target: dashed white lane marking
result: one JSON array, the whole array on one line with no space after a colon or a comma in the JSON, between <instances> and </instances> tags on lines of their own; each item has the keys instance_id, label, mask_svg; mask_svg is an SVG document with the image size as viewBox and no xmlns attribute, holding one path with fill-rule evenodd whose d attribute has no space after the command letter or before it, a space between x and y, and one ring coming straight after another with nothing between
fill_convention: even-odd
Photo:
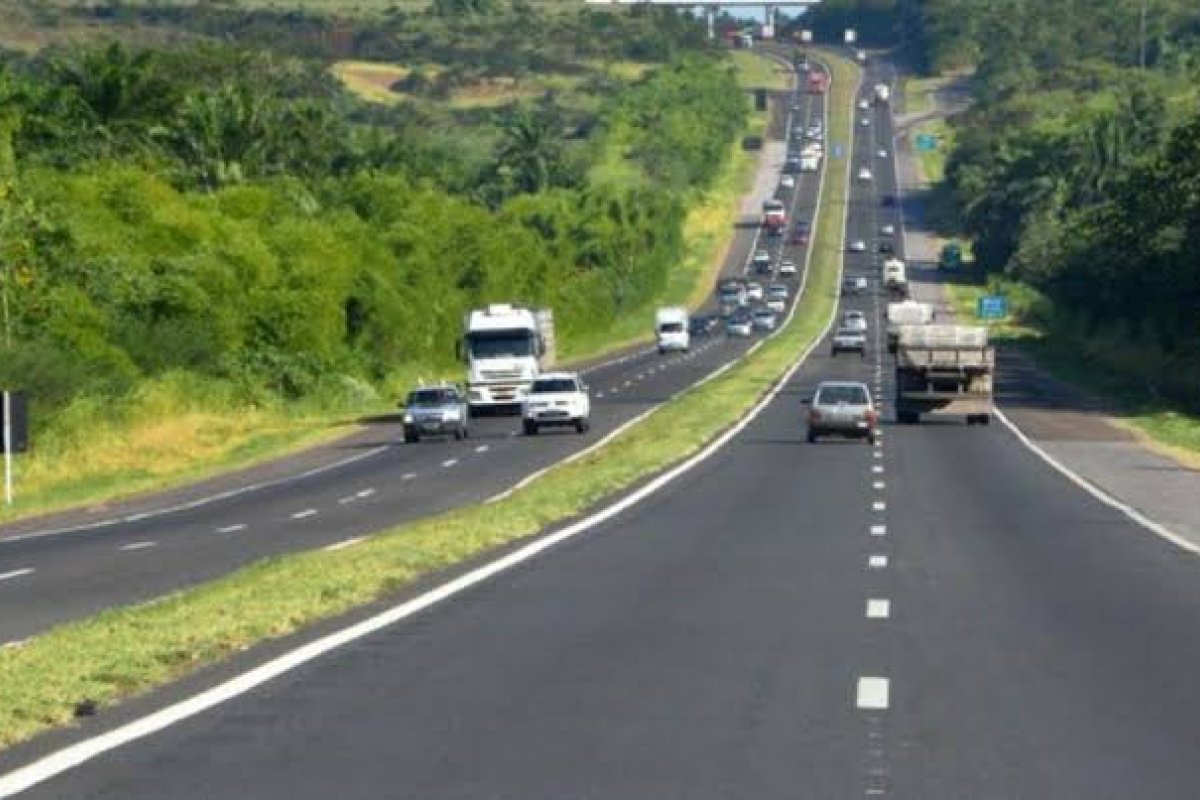
<instances>
[{"instance_id":1,"label":"dashed white lane marking","mask_svg":"<svg viewBox=\"0 0 1200 800\"><path fill-rule=\"evenodd\" d=\"M883 490L886 484L882 481L877 481L873 483L873 489L878 490Z\"/></svg>"},{"instance_id":2,"label":"dashed white lane marking","mask_svg":"<svg viewBox=\"0 0 1200 800\"><path fill-rule=\"evenodd\" d=\"M886 509L886 503L881 501L875 501L872 505L873 511L882 511Z\"/></svg>"},{"instance_id":3,"label":"dashed white lane marking","mask_svg":"<svg viewBox=\"0 0 1200 800\"><path fill-rule=\"evenodd\" d=\"M873 554L868 557L868 567L872 569L883 569L887 567L888 563L888 556L881 554Z\"/></svg>"},{"instance_id":4,"label":"dashed white lane marking","mask_svg":"<svg viewBox=\"0 0 1200 800\"><path fill-rule=\"evenodd\" d=\"M248 525L239 523L222 527L216 529L216 532L221 534L237 532L246 529Z\"/></svg>"},{"instance_id":5,"label":"dashed white lane marking","mask_svg":"<svg viewBox=\"0 0 1200 800\"><path fill-rule=\"evenodd\" d=\"M347 548L363 541L366 537L356 537L328 545L323 549L327 551L335 551Z\"/></svg>"},{"instance_id":6,"label":"dashed white lane marking","mask_svg":"<svg viewBox=\"0 0 1200 800\"><path fill-rule=\"evenodd\" d=\"M873 453L873 457L877 459L881 459L882 457L882 452L878 450L877 450Z\"/></svg>"},{"instance_id":7,"label":"dashed white lane marking","mask_svg":"<svg viewBox=\"0 0 1200 800\"><path fill-rule=\"evenodd\" d=\"M0 581L12 579L35 573L34 568L22 568L0 574Z\"/></svg>"},{"instance_id":8,"label":"dashed white lane marking","mask_svg":"<svg viewBox=\"0 0 1200 800\"><path fill-rule=\"evenodd\" d=\"M604 395L603 391L598 393L596 395L596 399L603 399Z\"/></svg>"},{"instance_id":9,"label":"dashed white lane marking","mask_svg":"<svg viewBox=\"0 0 1200 800\"><path fill-rule=\"evenodd\" d=\"M291 516L292 519L302 519L314 516L319 513L317 509L307 509L302 511L293 513Z\"/></svg>"},{"instance_id":10,"label":"dashed white lane marking","mask_svg":"<svg viewBox=\"0 0 1200 800\"><path fill-rule=\"evenodd\" d=\"M410 473L403 474L402 480L406 481L414 479L418 475L415 473Z\"/></svg>"},{"instance_id":11,"label":"dashed white lane marking","mask_svg":"<svg viewBox=\"0 0 1200 800\"><path fill-rule=\"evenodd\" d=\"M857 708L868 710L887 710L889 706L889 679L881 677L860 677L857 682L856 703Z\"/></svg>"},{"instance_id":12,"label":"dashed white lane marking","mask_svg":"<svg viewBox=\"0 0 1200 800\"><path fill-rule=\"evenodd\" d=\"M144 512L140 513L137 513L123 517L123 522L133 522L148 518L153 515L149 512Z\"/></svg>"},{"instance_id":13,"label":"dashed white lane marking","mask_svg":"<svg viewBox=\"0 0 1200 800\"><path fill-rule=\"evenodd\" d=\"M872 472L876 474L882 474L884 471L884 467L881 465L873 465L872 468Z\"/></svg>"},{"instance_id":14,"label":"dashed white lane marking","mask_svg":"<svg viewBox=\"0 0 1200 800\"><path fill-rule=\"evenodd\" d=\"M872 525L870 528L870 534L873 536L882 536L886 535L886 525Z\"/></svg>"},{"instance_id":15,"label":"dashed white lane marking","mask_svg":"<svg viewBox=\"0 0 1200 800\"><path fill-rule=\"evenodd\" d=\"M458 459L454 459L452 458L442 462L442 467L447 468L453 467L458 463Z\"/></svg>"},{"instance_id":16,"label":"dashed white lane marking","mask_svg":"<svg viewBox=\"0 0 1200 800\"><path fill-rule=\"evenodd\" d=\"M140 541L121 546L118 550L123 551L133 551L150 548L156 546L158 542L152 541Z\"/></svg>"},{"instance_id":17,"label":"dashed white lane marking","mask_svg":"<svg viewBox=\"0 0 1200 800\"><path fill-rule=\"evenodd\" d=\"M358 498L363 499L372 496L376 493L376 489L372 487L367 488L359 491L354 495Z\"/></svg>"},{"instance_id":18,"label":"dashed white lane marking","mask_svg":"<svg viewBox=\"0 0 1200 800\"><path fill-rule=\"evenodd\" d=\"M489 445L481 445L475 448L475 453L483 453L489 450Z\"/></svg>"},{"instance_id":19,"label":"dashed white lane marking","mask_svg":"<svg viewBox=\"0 0 1200 800\"><path fill-rule=\"evenodd\" d=\"M886 619L890 617L890 603L889 599L873 598L867 600L866 613L867 619Z\"/></svg>"}]
</instances>

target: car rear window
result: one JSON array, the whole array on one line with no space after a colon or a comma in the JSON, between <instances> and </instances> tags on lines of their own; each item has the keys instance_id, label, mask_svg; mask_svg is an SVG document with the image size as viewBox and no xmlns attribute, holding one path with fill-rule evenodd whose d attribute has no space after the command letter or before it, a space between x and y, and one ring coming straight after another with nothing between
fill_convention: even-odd
<instances>
[{"instance_id":1,"label":"car rear window","mask_svg":"<svg viewBox=\"0 0 1200 800\"><path fill-rule=\"evenodd\" d=\"M413 406L424 406L441 405L445 403L451 402L455 399L453 394L444 390L424 390L420 391L412 392L409 396L407 404Z\"/></svg>"},{"instance_id":2,"label":"car rear window","mask_svg":"<svg viewBox=\"0 0 1200 800\"><path fill-rule=\"evenodd\" d=\"M827 386L820 389L817 398L817 404L830 405L842 403L853 405L864 405L868 403L868 396L864 386L853 385L841 385L837 386Z\"/></svg>"},{"instance_id":3,"label":"car rear window","mask_svg":"<svg viewBox=\"0 0 1200 800\"><path fill-rule=\"evenodd\" d=\"M533 383L531 391L535 393L563 393L576 391L575 381L571 379L546 379L544 380L538 380Z\"/></svg>"}]
</instances>

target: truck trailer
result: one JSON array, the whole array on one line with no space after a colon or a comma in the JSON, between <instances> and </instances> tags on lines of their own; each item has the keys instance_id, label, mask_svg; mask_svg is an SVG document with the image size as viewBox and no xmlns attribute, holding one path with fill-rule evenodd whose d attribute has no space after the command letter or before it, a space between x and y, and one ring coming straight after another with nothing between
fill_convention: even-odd
<instances>
[{"instance_id":1,"label":"truck trailer","mask_svg":"<svg viewBox=\"0 0 1200 800\"><path fill-rule=\"evenodd\" d=\"M901 326L909 325L926 325L932 323L934 319L934 308L932 304L911 300L906 301L888 303L886 310L887 338L887 348L889 353L895 353L897 348Z\"/></svg>"},{"instance_id":2,"label":"truck trailer","mask_svg":"<svg viewBox=\"0 0 1200 800\"><path fill-rule=\"evenodd\" d=\"M989 345L987 327L931 324L901 326L896 354L895 403L898 423L911 424L918 422L923 414L938 413L965 415L967 424L988 424L993 408L994 348Z\"/></svg>"}]
</instances>

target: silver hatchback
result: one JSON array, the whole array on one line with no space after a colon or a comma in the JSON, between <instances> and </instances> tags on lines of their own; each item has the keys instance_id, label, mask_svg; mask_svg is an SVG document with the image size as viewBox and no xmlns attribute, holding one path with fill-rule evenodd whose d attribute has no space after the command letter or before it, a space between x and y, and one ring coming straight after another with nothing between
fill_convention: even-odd
<instances>
[{"instance_id":1,"label":"silver hatchback","mask_svg":"<svg viewBox=\"0 0 1200 800\"><path fill-rule=\"evenodd\" d=\"M860 382L825 381L819 384L811 400L803 401L809 406L808 415L807 442L815 443L819 435L835 435L852 438L864 438L869 444L874 444L878 427L878 415L866 385Z\"/></svg>"}]
</instances>

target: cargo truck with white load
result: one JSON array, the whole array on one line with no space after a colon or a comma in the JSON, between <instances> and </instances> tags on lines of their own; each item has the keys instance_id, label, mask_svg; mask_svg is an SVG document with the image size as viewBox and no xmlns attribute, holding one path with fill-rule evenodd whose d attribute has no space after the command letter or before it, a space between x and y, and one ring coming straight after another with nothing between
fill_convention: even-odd
<instances>
[{"instance_id":1,"label":"cargo truck with white load","mask_svg":"<svg viewBox=\"0 0 1200 800\"><path fill-rule=\"evenodd\" d=\"M886 309L887 339L887 348L889 353L896 353L900 329L904 325L926 325L932 323L934 319L934 309L933 304L911 300L905 300L900 302L893 302L888 304Z\"/></svg>"},{"instance_id":2,"label":"cargo truck with white load","mask_svg":"<svg viewBox=\"0 0 1200 800\"><path fill-rule=\"evenodd\" d=\"M468 403L472 411L498 407L517 407L523 400L530 385L539 374L553 367L555 358L555 337L552 311L548 309L530 309L507 304L491 304L485 308L469 311L464 322L465 331L460 347L460 354L467 364Z\"/></svg>"},{"instance_id":3,"label":"cargo truck with white load","mask_svg":"<svg viewBox=\"0 0 1200 800\"><path fill-rule=\"evenodd\" d=\"M907 297L908 293L908 288L905 263L901 260L896 258L889 258L882 263L883 274L882 279L884 289L893 294Z\"/></svg>"},{"instance_id":4,"label":"cargo truck with white load","mask_svg":"<svg viewBox=\"0 0 1200 800\"><path fill-rule=\"evenodd\" d=\"M965 415L968 424L988 424L993 408L994 348L989 345L987 327L942 324L900 326L896 353L895 404L898 423L911 424L918 422L923 414L938 413Z\"/></svg>"}]
</instances>

